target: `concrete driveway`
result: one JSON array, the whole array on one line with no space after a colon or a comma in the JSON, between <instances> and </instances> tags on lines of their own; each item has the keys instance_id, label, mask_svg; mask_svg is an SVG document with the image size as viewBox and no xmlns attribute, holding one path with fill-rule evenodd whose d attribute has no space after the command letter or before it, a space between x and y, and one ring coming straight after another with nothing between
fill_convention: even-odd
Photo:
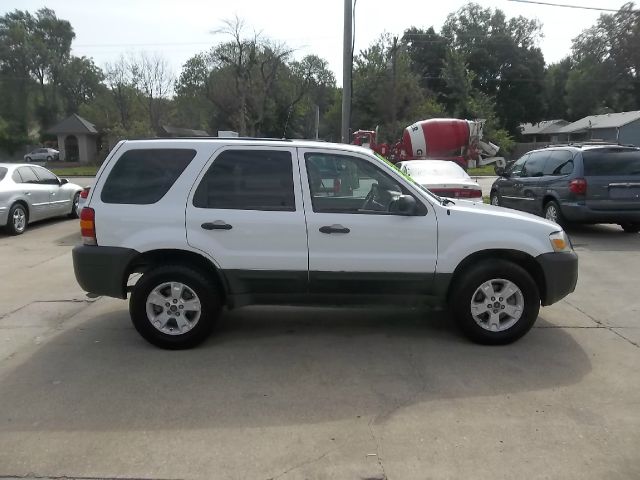
<instances>
[{"instance_id":1,"label":"concrete driveway","mask_svg":"<svg viewBox=\"0 0 640 480\"><path fill-rule=\"evenodd\" d=\"M583 227L570 231L581 259L578 291L559 304L543 308L535 328L518 343L500 348L473 345L460 336L447 314L407 309L249 308L225 314L216 334L199 349L177 352L163 351L146 344L131 327L125 300L87 299L73 279L70 248L78 240L77 221L57 220L36 225L19 238L0 235L0 478L275 479L496 479L500 478L627 479L640 478L640 297L640 235L626 235L617 227Z\"/></svg>"}]
</instances>

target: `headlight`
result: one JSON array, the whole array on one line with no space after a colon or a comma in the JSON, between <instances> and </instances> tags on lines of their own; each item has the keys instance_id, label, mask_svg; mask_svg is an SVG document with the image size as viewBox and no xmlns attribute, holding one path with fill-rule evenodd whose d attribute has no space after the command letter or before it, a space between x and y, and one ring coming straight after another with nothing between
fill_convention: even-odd
<instances>
[{"instance_id":1,"label":"headlight","mask_svg":"<svg viewBox=\"0 0 640 480\"><path fill-rule=\"evenodd\" d=\"M572 246L569 238L564 231L553 232L549 237L550 241L552 247L555 252L567 252L572 251Z\"/></svg>"}]
</instances>

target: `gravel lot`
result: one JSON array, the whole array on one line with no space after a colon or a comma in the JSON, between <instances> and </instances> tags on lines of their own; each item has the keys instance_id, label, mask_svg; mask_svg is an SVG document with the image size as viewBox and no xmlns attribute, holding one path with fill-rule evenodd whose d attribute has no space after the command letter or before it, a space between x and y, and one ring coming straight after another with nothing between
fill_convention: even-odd
<instances>
[{"instance_id":1,"label":"gravel lot","mask_svg":"<svg viewBox=\"0 0 640 480\"><path fill-rule=\"evenodd\" d=\"M180 352L161 351L145 343L130 326L126 301L87 298L74 281L70 251L79 238L77 221L56 220L34 225L21 237L0 236L0 459L0 478L276 479L496 479L501 478L640 479L640 235L626 235L616 226L579 227L569 230L581 260L578 290L559 305L543 308L535 329L515 345L487 348L466 342L451 324L448 314L406 309L248 308L225 314L217 333L199 349Z\"/></svg>"}]
</instances>

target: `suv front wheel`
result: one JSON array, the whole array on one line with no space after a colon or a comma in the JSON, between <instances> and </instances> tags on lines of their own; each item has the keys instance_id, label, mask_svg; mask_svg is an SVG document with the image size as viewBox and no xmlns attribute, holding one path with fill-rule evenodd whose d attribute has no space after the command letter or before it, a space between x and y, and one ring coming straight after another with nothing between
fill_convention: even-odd
<instances>
[{"instance_id":1,"label":"suv front wheel","mask_svg":"<svg viewBox=\"0 0 640 480\"><path fill-rule=\"evenodd\" d=\"M540 296L537 285L528 272L515 263L503 260L482 261L459 276L459 284L455 286L450 299L453 312L462 331L473 341L484 344L508 344L518 339L531 329L538 316L540 305Z\"/></svg>"},{"instance_id":2,"label":"suv front wheel","mask_svg":"<svg viewBox=\"0 0 640 480\"><path fill-rule=\"evenodd\" d=\"M153 268L143 275L135 285L130 300L130 314L136 330L149 342L162 348L171 349L184 349L193 347L204 341L210 334L216 321L220 314L221 299L216 287L198 270L180 265L168 265Z\"/></svg>"}]
</instances>

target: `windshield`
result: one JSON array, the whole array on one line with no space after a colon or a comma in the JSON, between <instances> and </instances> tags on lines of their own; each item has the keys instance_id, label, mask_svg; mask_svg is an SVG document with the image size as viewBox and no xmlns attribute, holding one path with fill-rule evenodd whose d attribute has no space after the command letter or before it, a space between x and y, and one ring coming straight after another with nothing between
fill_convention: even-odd
<instances>
[{"instance_id":1,"label":"windshield","mask_svg":"<svg viewBox=\"0 0 640 480\"><path fill-rule=\"evenodd\" d=\"M453 162L445 161L430 161L427 160L423 161L413 162L405 164L407 172L412 176L417 177L427 176L432 177L445 177L463 179L469 178L465 171L459 166Z\"/></svg>"},{"instance_id":2,"label":"windshield","mask_svg":"<svg viewBox=\"0 0 640 480\"><path fill-rule=\"evenodd\" d=\"M7 171L8 171L7 168L3 167L0 167L0 181L2 181L6 175Z\"/></svg>"}]
</instances>

